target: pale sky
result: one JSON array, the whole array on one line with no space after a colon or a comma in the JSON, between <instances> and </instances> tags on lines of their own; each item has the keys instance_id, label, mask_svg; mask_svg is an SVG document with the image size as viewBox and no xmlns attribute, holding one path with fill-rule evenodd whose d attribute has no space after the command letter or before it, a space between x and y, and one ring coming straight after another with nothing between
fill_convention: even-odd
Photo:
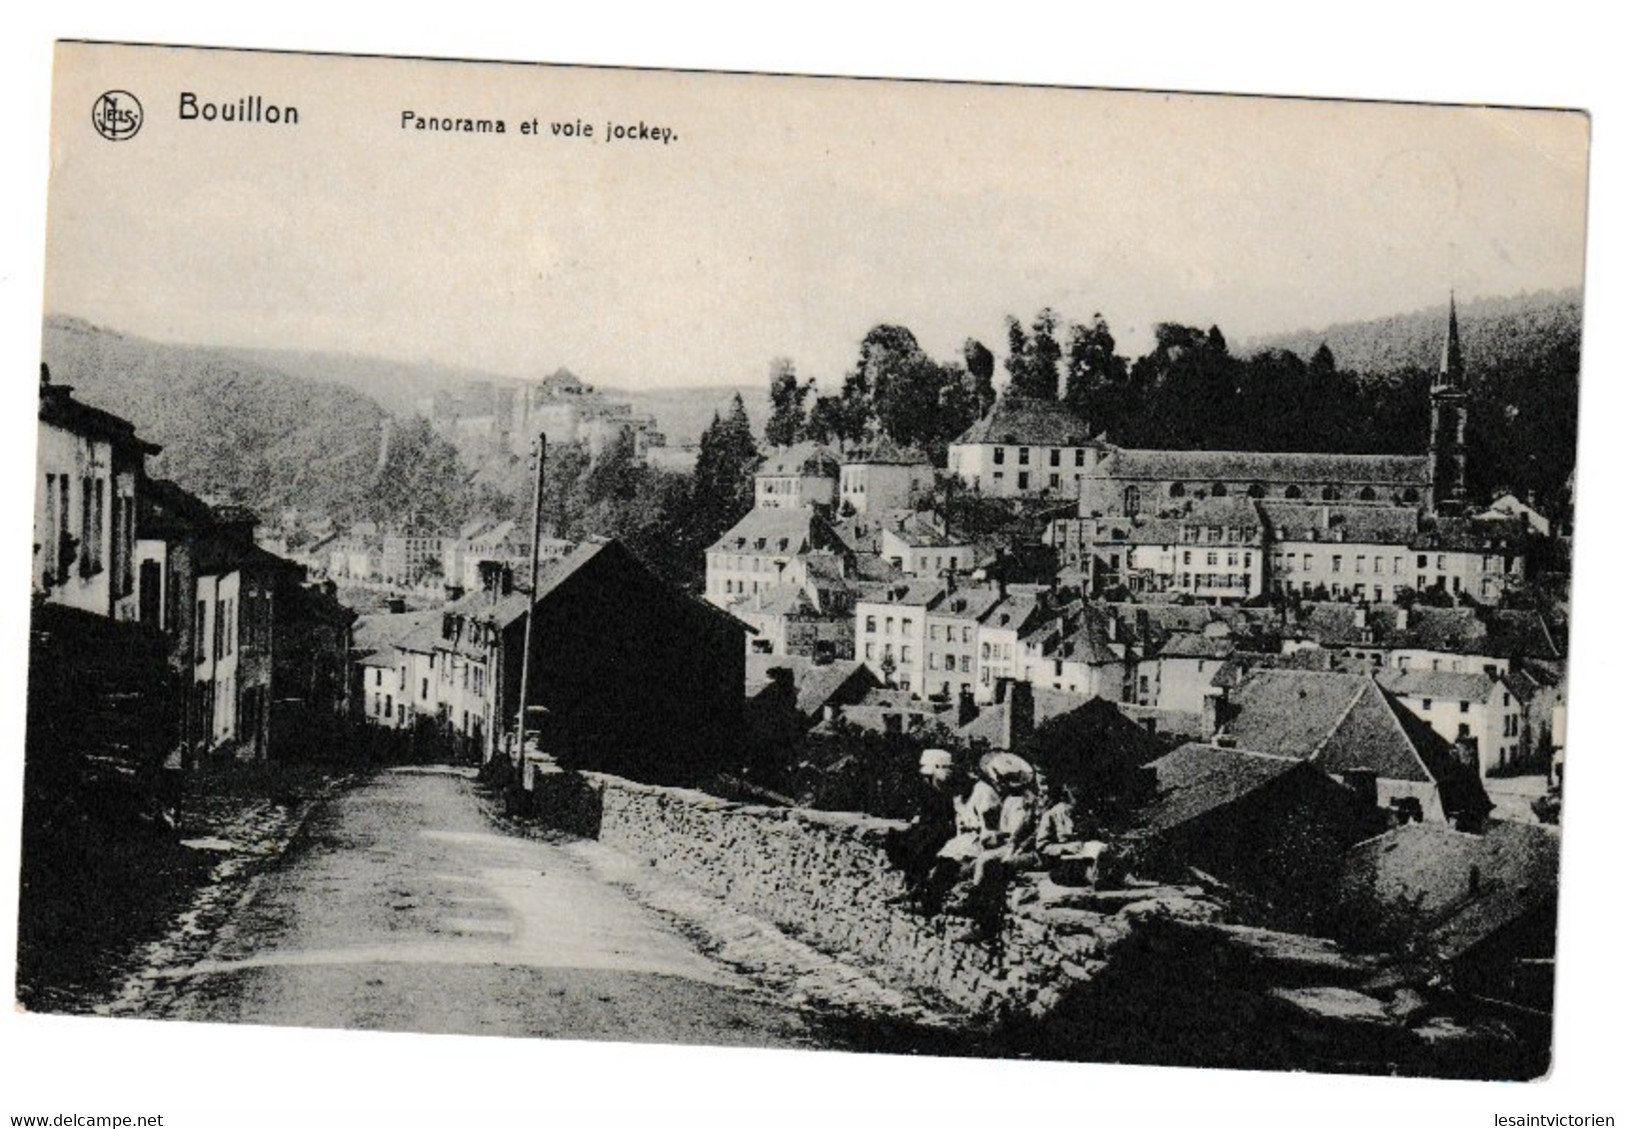
<instances>
[{"instance_id":1,"label":"pale sky","mask_svg":"<svg viewBox=\"0 0 1625 1129\"><path fill-rule=\"evenodd\" d=\"M1003 317L1052 306L1070 320L1104 312L1128 355L1143 350L1156 321L1219 324L1230 340L1400 312L1458 299L1582 284L1587 120L1565 113L977 86L566 69L65 45L57 55L45 308L162 341L331 350L464 365L529 378L565 365L592 381L626 387L765 381L771 358L787 354L826 390L837 386L867 328L884 320L910 326L931 353L947 360L970 335L1004 354ZM251 94L300 111L295 127L178 121L180 92L223 104ZM113 88L134 92L145 108L143 130L128 142L106 142L89 125L96 95ZM505 135L445 135L400 128L402 112L504 119ZM670 127L674 142L604 142L609 121ZM555 139L549 121L592 123L592 140ZM534 116L544 136L518 132Z\"/></svg>"}]
</instances>

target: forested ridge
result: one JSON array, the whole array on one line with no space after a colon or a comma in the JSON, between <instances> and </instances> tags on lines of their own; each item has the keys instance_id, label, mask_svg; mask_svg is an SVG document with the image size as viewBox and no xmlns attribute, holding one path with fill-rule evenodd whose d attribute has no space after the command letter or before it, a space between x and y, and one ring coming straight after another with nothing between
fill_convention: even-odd
<instances>
[{"instance_id":1,"label":"forested ridge","mask_svg":"<svg viewBox=\"0 0 1625 1129\"><path fill-rule=\"evenodd\" d=\"M1028 320L1009 316L1001 353L972 338L952 358L932 358L906 326L877 324L857 344L853 363L837 388L798 379L794 359L778 358L764 375L767 413L753 422L745 397L716 388L693 390L686 414L704 419L699 466L692 476L642 467L623 444L593 465L579 448L559 446L550 453L545 525L559 536L618 535L677 579L694 580L704 547L750 507L750 477L760 448L809 438L849 446L883 438L924 450L942 466L948 445L1003 393L1058 401L1085 419L1091 432L1128 446L1283 451L1422 453L1427 447L1429 392L1443 339L1446 307L1275 337L1232 350L1220 327L1156 326L1153 346L1138 358L1121 356L1105 315L1040 310ZM419 416L392 412L337 378L386 373L386 362L335 358L327 381L321 354L259 352L157 343L60 316L45 321L42 359L85 401L127 417L164 450L150 468L196 492L246 504L269 518L286 505L326 513L340 523L363 519L451 530L473 517L522 517L530 501L527 461L494 455L473 466ZM1475 301L1458 309L1469 383L1469 476L1475 497L1512 488L1558 513L1567 505L1577 426L1581 296L1571 291ZM298 357L297 375L277 366L277 357Z\"/></svg>"}]
</instances>

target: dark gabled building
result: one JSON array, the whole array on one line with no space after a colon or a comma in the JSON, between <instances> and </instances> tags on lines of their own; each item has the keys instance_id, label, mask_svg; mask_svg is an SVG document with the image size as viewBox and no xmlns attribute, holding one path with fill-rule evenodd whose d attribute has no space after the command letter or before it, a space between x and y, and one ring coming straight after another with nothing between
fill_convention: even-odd
<instances>
[{"instance_id":1,"label":"dark gabled building","mask_svg":"<svg viewBox=\"0 0 1625 1129\"><path fill-rule=\"evenodd\" d=\"M599 770L652 782L699 781L735 757L743 726L747 627L730 615L669 585L617 541L589 541L541 570L534 594L515 591L495 598L478 618L489 626L493 657L495 756L517 725L526 613L534 605L529 701L537 747L569 767Z\"/></svg>"},{"instance_id":2,"label":"dark gabled building","mask_svg":"<svg viewBox=\"0 0 1625 1129\"><path fill-rule=\"evenodd\" d=\"M1382 826L1383 816L1372 803L1304 759L1193 743L1184 745L1148 766L1154 777L1154 798L1140 811L1127 841L1140 868L1168 879L1186 878L1192 866L1261 899L1264 916L1274 925L1318 927L1331 905L1344 851Z\"/></svg>"},{"instance_id":3,"label":"dark gabled building","mask_svg":"<svg viewBox=\"0 0 1625 1129\"><path fill-rule=\"evenodd\" d=\"M1452 988L1549 1012L1552 1002L1551 968L1555 955L1559 838L1555 827L1499 822L1479 836L1427 824L1407 824L1354 846L1345 854L1340 875L1336 929L1341 938L1363 947L1420 949L1447 965Z\"/></svg>"}]
</instances>

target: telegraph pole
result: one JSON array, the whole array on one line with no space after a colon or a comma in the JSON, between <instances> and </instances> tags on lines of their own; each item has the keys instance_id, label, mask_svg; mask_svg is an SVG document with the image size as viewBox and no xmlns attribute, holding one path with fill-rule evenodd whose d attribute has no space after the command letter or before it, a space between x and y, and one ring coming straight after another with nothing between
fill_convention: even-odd
<instances>
[{"instance_id":1,"label":"telegraph pole","mask_svg":"<svg viewBox=\"0 0 1625 1129\"><path fill-rule=\"evenodd\" d=\"M538 583L542 507L546 452L546 435L543 431L532 444L536 467L532 512L532 526L529 600L525 623L520 685L515 767L517 772L515 787L524 788L523 777L532 650L534 637L534 616Z\"/></svg>"}]
</instances>

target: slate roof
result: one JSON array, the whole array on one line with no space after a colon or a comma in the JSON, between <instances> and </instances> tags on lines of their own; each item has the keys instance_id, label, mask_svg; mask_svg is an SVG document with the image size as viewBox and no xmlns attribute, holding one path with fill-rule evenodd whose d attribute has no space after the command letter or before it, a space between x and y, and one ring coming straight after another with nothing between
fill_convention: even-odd
<instances>
[{"instance_id":1,"label":"slate roof","mask_svg":"<svg viewBox=\"0 0 1625 1129\"><path fill-rule=\"evenodd\" d=\"M424 629L432 623L437 637L442 609L431 609L399 613L373 613L359 616L355 622L352 637L352 648L359 652L380 652L386 649L419 650L408 644Z\"/></svg>"},{"instance_id":2,"label":"slate roof","mask_svg":"<svg viewBox=\"0 0 1625 1129\"><path fill-rule=\"evenodd\" d=\"M1219 659L1229 658L1237 648L1234 637L1189 633L1178 633L1168 638L1157 653L1163 658Z\"/></svg>"},{"instance_id":3,"label":"slate roof","mask_svg":"<svg viewBox=\"0 0 1625 1129\"><path fill-rule=\"evenodd\" d=\"M882 537L887 533L913 548L940 548L966 546L970 543L967 538L952 536L939 529L929 514L913 513L900 522L892 524L881 531Z\"/></svg>"},{"instance_id":4,"label":"slate roof","mask_svg":"<svg viewBox=\"0 0 1625 1129\"><path fill-rule=\"evenodd\" d=\"M791 553L798 555L806 551L841 546L840 540L828 523L811 508L754 508L710 546L708 551Z\"/></svg>"},{"instance_id":5,"label":"slate roof","mask_svg":"<svg viewBox=\"0 0 1625 1129\"><path fill-rule=\"evenodd\" d=\"M1277 541L1307 541L1409 546L1418 532L1418 509L1414 507L1365 504L1312 503L1262 500L1258 504Z\"/></svg>"},{"instance_id":6,"label":"slate roof","mask_svg":"<svg viewBox=\"0 0 1625 1129\"><path fill-rule=\"evenodd\" d=\"M1496 680L1481 672L1458 672L1386 668L1377 672L1376 677L1379 684L1391 693L1404 697L1477 702L1487 702L1494 692Z\"/></svg>"},{"instance_id":7,"label":"slate roof","mask_svg":"<svg viewBox=\"0 0 1625 1129\"><path fill-rule=\"evenodd\" d=\"M991 585L961 585L951 592L945 592L943 599L933 610L935 616L971 619L981 621L1000 601L997 588Z\"/></svg>"},{"instance_id":8,"label":"slate roof","mask_svg":"<svg viewBox=\"0 0 1625 1129\"><path fill-rule=\"evenodd\" d=\"M843 461L847 465L897 465L910 466L921 465L928 466L932 465L928 456L918 449L900 446L888 436L882 436L876 441L848 452Z\"/></svg>"},{"instance_id":9,"label":"slate roof","mask_svg":"<svg viewBox=\"0 0 1625 1129\"><path fill-rule=\"evenodd\" d=\"M1350 483L1365 482L1388 485L1427 487L1432 483L1427 456L1359 455L1217 451L1184 451L1114 448L1099 468L1103 477L1165 481L1216 482L1256 481L1262 484L1320 482Z\"/></svg>"},{"instance_id":10,"label":"slate roof","mask_svg":"<svg viewBox=\"0 0 1625 1129\"><path fill-rule=\"evenodd\" d=\"M80 434L105 440L117 448L145 455L158 455L164 448L138 436L133 423L112 413L89 405L72 397L72 386L63 384L41 384L38 412L40 422Z\"/></svg>"},{"instance_id":11,"label":"slate roof","mask_svg":"<svg viewBox=\"0 0 1625 1129\"><path fill-rule=\"evenodd\" d=\"M1004 749L1005 720L1009 712L1009 702L1001 702L981 707L977 716L965 725L957 728L958 734L967 742L978 739L987 741L991 748ZM1035 727L1055 718L1066 715L1078 710L1094 700L1040 686L1032 686L1033 710L1033 723Z\"/></svg>"},{"instance_id":12,"label":"slate roof","mask_svg":"<svg viewBox=\"0 0 1625 1129\"><path fill-rule=\"evenodd\" d=\"M1154 762L1150 766L1156 773L1158 798L1142 811L1137 829L1153 834L1170 830L1229 805L1294 772L1312 773L1316 770L1297 759L1189 742Z\"/></svg>"},{"instance_id":13,"label":"slate roof","mask_svg":"<svg viewBox=\"0 0 1625 1129\"><path fill-rule=\"evenodd\" d=\"M1412 543L1417 549L1443 549L1448 551L1521 553L1526 550L1529 539L1528 527L1519 519L1503 515L1460 517L1438 517L1418 532Z\"/></svg>"},{"instance_id":14,"label":"slate roof","mask_svg":"<svg viewBox=\"0 0 1625 1129\"><path fill-rule=\"evenodd\" d=\"M817 442L808 440L769 452L756 472L756 476L815 475L820 477L839 478L840 458L834 450Z\"/></svg>"},{"instance_id":15,"label":"slate roof","mask_svg":"<svg viewBox=\"0 0 1625 1129\"><path fill-rule=\"evenodd\" d=\"M1445 814L1481 817L1493 807L1477 774L1456 761L1452 746L1370 677L1363 674L1269 669L1256 671L1228 693L1232 716L1222 730L1240 749L1288 755L1309 761L1331 775L1368 771L1380 779L1436 784Z\"/></svg>"},{"instance_id":16,"label":"slate roof","mask_svg":"<svg viewBox=\"0 0 1625 1129\"><path fill-rule=\"evenodd\" d=\"M770 655L749 655L747 659L746 696L754 696L773 685L769 672L778 667L791 671L795 692L795 703L798 711L808 718L816 717L825 706L839 697L857 697L878 688L878 680L862 662L847 660L820 664L804 656Z\"/></svg>"},{"instance_id":17,"label":"slate roof","mask_svg":"<svg viewBox=\"0 0 1625 1129\"><path fill-rule=\"evenodd\" d=\"M1399 626L1403 609L1393 604L1370 604L1364 611L1369 640L1357 624L1360 607L1349 603L1303 603L1290 627L1298 636L1315 639L1324 646L1376 646L1386 648L1428 650L1454 654L1482 654L1494 657L1555 660L1561 653L1540 613L1527 610L1461 607L1437 608L1416 603L1405 616L1405 627Z\"/></svg>"},{"instance_id":18,"label":"slate roof","mask_svg":"<svg viewBox=\"0 0 1625 1129\"><path fill-rule=\"evenodd\" d=\"M1006 596L988 608L981 620L984 626L997 629L1014 629L1019 637L1031 628L1037 619L1050 614L1041 597L1035 593L1007 591Z\"/></svg>"},{"instance_id":19,"label":"slate roof","mask_svg":"<svg viewBox=\"0 0 1625 1129\"><path fill-rule=\"evenodd\" d=\"M1273 669L1258 671L1230 692L1233 715L1223 731L1241 749L1311 760L1328 772L1336 774L1365 769L1389 779L1431 782L1434 778L1402 726L1398 714L1410 712L1387 699L1374 681L1362 675Z\"/></svg>"},{"instance_id":20,"label":"slate roof","mask_svg":"<svg viewBox=\"0 0 1625 1129\"><path fill-rule=\"evenodd\" d=\"M1038 446L1081 446L1091 443L1088 426L1083 418L1057 402L1004 394L997 399L991 410L956 439L954 445L988 444Z\"/></svg>"},{"instance_id":21,"label":"slate roof","mask_svg":"<svg viewBox=\"0 0 1625 1129\"><path fill-rule=\"evenodd\" d=\"M872 604L927 608L934 607L947 592L946 584L941 579L902 577L896 581L876 586L873 590L861 593L859 601Z\"/></svg>"},{"instance_id":22,"label":"slate roof","mask_svg":"<svg viewBox=\"0 0 1625 1129\"><path fill-rule=\"evenodd\" d=\"M1505 926L1531 913L1549 909L1556 899L1559 838L1554 827L1509 823L1492 824L1484 835L1469 834L1427 823L1408 823L1352 847L1345 855L1339 884L1342 904L1360 923L1383 934L1425 932L1444 959L1456 959Z\"/></svg>"}]
</instances>

